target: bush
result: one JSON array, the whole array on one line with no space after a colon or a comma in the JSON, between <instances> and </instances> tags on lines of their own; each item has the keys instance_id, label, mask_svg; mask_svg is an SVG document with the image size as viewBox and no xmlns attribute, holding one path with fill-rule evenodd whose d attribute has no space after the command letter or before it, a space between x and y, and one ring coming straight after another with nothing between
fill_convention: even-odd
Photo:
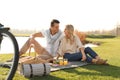
<instances>
[{"instance_id":1,"label":"bush","mask_svg":"<svg viewBox=\"0 0 120 80\"><path fill-rule=\"evenodd\" d=\"M75 30L75 32L74 33L78 36L82 43L83 44L85 44L86 38L86 34L83 32L82 32Z\"/></svg>"}]
</instances>

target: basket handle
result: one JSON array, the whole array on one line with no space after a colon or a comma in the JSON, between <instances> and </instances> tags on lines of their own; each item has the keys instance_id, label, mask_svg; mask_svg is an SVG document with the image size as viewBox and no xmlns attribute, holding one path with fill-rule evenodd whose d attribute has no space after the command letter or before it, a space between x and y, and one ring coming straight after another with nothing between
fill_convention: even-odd
<instances>
[{"instance_id":1,"label":"basket handle","mask_svg":"<svg viewBox=\"0 0 120 80\"><path fill-rule=\"evenodd\" d=\"M34 49L35 48L33 43L32 45L31 43L29 50L29 57L31 53L31 49L33 48ZM36 51L34 57L36 58Z\"/></svg>"}]
</instances>

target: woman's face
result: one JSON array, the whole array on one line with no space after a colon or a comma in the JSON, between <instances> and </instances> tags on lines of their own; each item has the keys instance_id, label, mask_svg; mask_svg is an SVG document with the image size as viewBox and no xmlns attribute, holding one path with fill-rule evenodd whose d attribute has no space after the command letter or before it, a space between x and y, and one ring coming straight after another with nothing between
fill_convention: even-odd
<instances>
[{"instance_id":1,"label":"woman's face","mask_svg":"<svg viewBox=\"0 0 120 80\"><path fill-rule=\"evenodd\" d=\"M66 37L70 37L69 31L66 29L64 31Z\"/></svg>"}]
</instances>

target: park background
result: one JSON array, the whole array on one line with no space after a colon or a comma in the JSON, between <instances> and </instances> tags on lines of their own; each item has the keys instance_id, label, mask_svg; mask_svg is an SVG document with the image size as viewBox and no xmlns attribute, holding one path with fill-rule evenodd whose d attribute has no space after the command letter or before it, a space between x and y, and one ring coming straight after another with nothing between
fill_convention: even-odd
<instances>
[{"instance_id":1,"label":"park background","mask_svg":"<svg viewBox=\"0 0 120 80\"><path fill-rule=\"evenodd\" d=\"M120 5L119 6L120 1L118 0L69 0L0 0L0 23L4 24L6 26L4 27L9 27L11 28L11 32L17 37L31 36L30 35L30 34L41 31L42 30L48 29L50 26L50 21L53 19L58 19L60 22L60 29L63 30L66 24L70 24L74 25L76 31L80 38L83 39L83 43L91 43L97 45L99 46L97 47L92 47L102 58L107 59L108 59L109 66L105 65L89 65L71 69L67 69L55 72L50 73L50 75L42 77L34 77L30 79L31 80L120 80L120 62L119 64L120 58L119 59L120 53L120 44L119 46L120 40L120 9L119 11ZM14 80L28 80L30 78L26 78L16 73ZM3 80L2 77L0 80Z\"/></svg>"}]
</instances>

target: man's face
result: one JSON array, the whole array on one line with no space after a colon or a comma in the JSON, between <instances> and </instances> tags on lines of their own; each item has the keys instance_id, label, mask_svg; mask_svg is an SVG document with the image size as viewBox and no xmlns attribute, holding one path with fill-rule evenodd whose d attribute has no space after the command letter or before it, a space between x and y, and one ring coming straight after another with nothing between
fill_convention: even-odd
<instances>
[{"instance_id":1,"label":"man's face","mask_svg":"<svg viewBox=\"0 0 120 80\"><path fill-rule=\"evenodd\" d=\"M57 33L59 30L59 24L58 23L54 23L54 24L51 28L52 32Z\"/></svg>"}]
</instances>

